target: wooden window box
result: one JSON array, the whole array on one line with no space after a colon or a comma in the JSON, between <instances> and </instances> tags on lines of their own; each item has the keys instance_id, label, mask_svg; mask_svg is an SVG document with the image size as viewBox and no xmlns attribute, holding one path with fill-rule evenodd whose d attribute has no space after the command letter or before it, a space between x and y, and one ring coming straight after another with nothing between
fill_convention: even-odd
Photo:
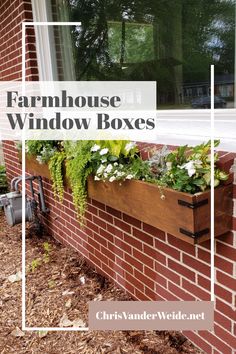
<instances>
[{"instance_id":1,"label":"wooden window box","mask_svg":"<svg viewBox=\"0 0 236 354\"><path fill-rule=\"evenodd\" d=\"M193 195L166 188L159 189L156 185L141 181L133 180L127 180L123 182L109 182L95 181L91 176L88 180L88 196L91 198L131 216L137 219L175 236L192 244L198 244L210 238L210 213L211 199L210 190ZM215 190L215 237L222 235L232 229L232 218L233 202L232 198L233 188L232 184L219 186ZM51 179L47 165L39 165L36 160L26 158L27 171ZM162 193L165 198L160 198Z\"/></svg>"}]
</instances>

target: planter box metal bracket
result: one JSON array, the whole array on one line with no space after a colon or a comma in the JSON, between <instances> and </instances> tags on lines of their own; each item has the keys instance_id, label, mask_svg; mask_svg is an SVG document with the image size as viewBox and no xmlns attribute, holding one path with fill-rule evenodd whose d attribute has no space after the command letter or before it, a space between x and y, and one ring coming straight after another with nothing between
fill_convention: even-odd
<instances>
[{"instance_id":1,"label":"planter box metal bracket","mask_svg":"<svg viewBox=\"0 0 236 354\"><path fill-rule=\"evenodd\" d=\"M205 229L194 233L184 229L181 228L179 229L180 233L181 233L194 239L197 239L202 236L210 233L210 229L208 228Z\"/></svg>"},{"instance_id":2,"label":"planter box metal bracket","mask_svg":"<svg viewBox=\"0 0 236 354\"><path fill-rule=\"evenodd\" d=\"M204 199L204 200L198 202L192 203L182 200L178 200L178 204L182 206L187 207L191 209L195 209L207 204L208 204L208 199Z\"/></svg>"}]
</instances>

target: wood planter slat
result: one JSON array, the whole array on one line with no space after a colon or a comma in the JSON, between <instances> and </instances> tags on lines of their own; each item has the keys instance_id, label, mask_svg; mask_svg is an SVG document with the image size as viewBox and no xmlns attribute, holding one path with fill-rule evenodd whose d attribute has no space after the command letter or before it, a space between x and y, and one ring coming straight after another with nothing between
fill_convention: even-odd
<instances>
[{"instance_id":1,"label":"wood planter slat","mask_svg":"<svg viewBox=\"0 0 236 354\"><path fill-rule=\"evenodd\" d=\"M210 191L203 192L193 195L186 193L176 191L172 189L166 188L159 189L156 185L141 181L133 180L121 182L111 182L94 181L92 175L88 180L88 196L93 199L142 221L192 244L200 243L210 238L210 219L211 197ZM233 189L232 184L219 186L215 190L215 237L222 235L232 229L232 216L233 204L232 197ZM50 179L50 174L47 165L39 165L36 160L31 158L26 158L26 170L31 173L43 176ZM164 198L160 198L163 193Z\"/></svg>"},{"instance_id":2,"label":"wood planter slat","mask_svg":"<svg viewBox=\"0 0 236 354\"><path fill-rule=\"evenodd\" d=\"M192 244L200 243L210 238L210 214L211 196L210 191L208 191L192 195L165 188L162 189L165 199L161 199L160 189L155 185L148 183L134 180L126 181L121 183L117 182L105 182L95 181L91 178L88 179L88 193L89 197L109 206L119 210L135 218L173 235ZM219 236L231 230L232 216L232 185L226 185L215 188L215 237Z\"/></svg>"}]
</instances>

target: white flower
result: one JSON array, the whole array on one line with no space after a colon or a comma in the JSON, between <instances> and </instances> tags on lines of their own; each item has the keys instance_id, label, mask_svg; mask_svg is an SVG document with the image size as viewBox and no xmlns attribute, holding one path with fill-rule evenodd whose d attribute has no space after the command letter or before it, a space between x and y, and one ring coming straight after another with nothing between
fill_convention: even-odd
<instances>
[{"instance_id":1,"label":"white flower","mask_svg":"<svg viewBox=\"0 0 236 354\"><path fill-rule=\"evenodd\" d=\"M108 150L109 152L108 148L104 148L100 151L100 155L104 155L107 154Z\"/></svg>"},{"instance_id":2,"label":"white flower","mask_svg":"<svg viewBox=\"0 0 236 354\"><path fill-rule=\"evenodd\" d=\"M113 176L112 175L109 179L109 182L112 182L116 180L117 179Z\"/></svg>"},{"instance_id":3,"label":"white flower","mask_svg":"<svg viewBox=\"0 0 236 354\"><path fill-rule=\"evenodd\" d=\"M125 175L125 173L123 172L118 171L117 174L118 177L121 177Z\"/></svg>"},{"instance_id":4,"label":"white flower","mask_svg":"<svg viewBox=\"0 0 236 354\"><path fill-rule=\"evenodd\" d=\"M124 166L121 164L118 166L122 169Z\"/></svg>"},{"instance_id":5,"label":"white flower","mask_svg":"<svg viewBox=\"0 0 236 354\"><path fill-rule=\"evenodd\" d=\"M134 175L130 174L126 176L126 179L130 179L129 180L133 178L133 176Z\"/></svg>"},{"instance_id":6,"label":"white flower","mask_svg":"<svg viewBox=\"0 0 236 354\"><path fill-rule=\"evenodd\" d=\"M111 172L113 168L112 164L110 164L106 167L105 172L110 173L111 173Z\"/></svg>"},{"instance_id":7,"label":"white flower","mask_svg":"<svg viewBox=\"0 0 236 354\"><path fill-rule=\"evenodd\" d=\"M118 166L118 163L116 162L115 161L114 166Z\"/></svg>"},{"instance_id":8,"label":"white flower","mask_svg":"<svg viewBox=\"0 0 236 354\"><path fill-rule=\"evenodd\" d=\"M172 162L166 162L166 166L168 171L170 171L172 167Z\"/></svg>"},{"instance_id":9,"label":"white flower","mask_svg":"<svg viewBox=\"0 0 236 354\"><path fill-rule=\"evenodd\" d=\"M109 176L107 175L109 174L105 173L103 174L104 178L107 178Z\"/></svg>"},{"instance_id":10,"label":"white flower","mask_svg":"<svg viewBox=\"0 0 236 354\"><path fill-rule=\"evenodd\" d=\"M100 181L100 178L97 176L95 176L94 179L96 181Z\"/></svg>"},{"instance_id":11,"label":"white flower","mask_svg":"<svg viewBox=\"0 0 236 354\"><path fill-rule=\"evenodd\" d=\"M126 144L125 149L127 152L128 152L136 146L137 145L133 142L130 142Z\"/></svg>"},{"instance_id":12,"label":"white flower","mask_svg":"<svg viewBox=\"0 0 236 354\"><path fill-rule=\"evenodd\" d=\"M91 152L95 152L99 150L100 150L100 146L96 144L91 148Z\"/></svg>"},{"instance_id":13,"label":"white flower","mask_svg":"<svg viewBox=\"0 0 236 354\"><path fill-rule=\"evenodd\" d=\"M189 161L189 162L181 166L180 165L180 169L186 169L188 172L189 177L191 177L196 173L196 169L194 163L194 161Z\"/></svg>"},{"instance_id":14,"label":"white flower","mask_svg":"<svg viewBox=\"0 0 236 354\"><path fill-rule=\"evenodd\" d=\"M100 165L98 169L97 170L97 174L99 174L103 173L103 172L105 168L105 166L104 165Z\"/></svg>"},{"instance_id":15,"label":"white flower","mask_svg":"<svg viewBox=\"0 0 236 354\"><path fill-rule=\"evenodd\" d=\"M107 158L104 158L100 161L103 163L107 162Z\"/></svg>"}]
</instances>

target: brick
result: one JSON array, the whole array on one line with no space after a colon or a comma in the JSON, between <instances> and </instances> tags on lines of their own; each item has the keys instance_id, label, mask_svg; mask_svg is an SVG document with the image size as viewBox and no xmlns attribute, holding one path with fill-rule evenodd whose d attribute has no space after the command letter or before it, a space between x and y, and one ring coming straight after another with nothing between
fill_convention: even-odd
<instances>
[{"instance_id":1,"label":"brick","mask_svg":"<svg viewBox=\"0 0 236 354\"><path fill-rule=\"evenodd\" d=\"M98 233L99 229L98 226L93 223L89 220L86 221L86 226L95 232Z\"/></svg>"},{"instance_id":2,"label":"brick","mask_svg":"<svg viewBox=\"0 0 236 354\"><path fill-rule=\"evenodd\" d=\"M203 261L209 264L210 264L211 257L211 253L202 249L198 248L198 259Z\"/></svg>"},{"instance_id":3,"label":"brick","mask_svg":"<svg viewBox=\"0 0 236 354\"><path fill-rule=\"evenodd\" d=\"M138 240L130 235L124 233L124 241L131 246L136 248L142 251L143 250L143 246L142 242Z\"/></svg>"},{"instance_id":4,"label":"brick","mask_svg":"<svg viewBox=\"0 0 236 354\"><path fill-rule=\"evenodd\" d=\"M180 299L186 301L194 301L196 300L195 297L186 292L179 287L178 287L171 282L168 282L168 287L169 291L175 295Z\"/></svg>"},{"instance_id":5,"label":"brick","mask_svg":"<svg viewBox=\"0 0 236 354\"><path fill-rule=\"evenodd\" d=\"M127 254L125 254L125 259L128 263L136 268L141 271L143 271L143 264L139 261L131 256Z\"/></svg>"},{"instance_id":6,"label":"brick","mask_svg":"<svg viewBox=\"0 0 236 354\"><path fill-rule=\"evenodd\" d=\"M106 274L114 279L116 278L116 274L115 270L112 269L105 264L103 262L101 266L102 268L102 269Z\"/></svg>"},{"instance_id":7,"label":"brick","mask_svg":"<svg viewBox=\"0 0 236 354\"><path fill-rule=\"evenodd\" d=\"M178 297L174 295L174 294L170 292L166 289L162 287L158 284L156 284L155 287L155 292L160 296L168 301L177 301L179 300Z\"/></svg>"},{"instance_id":8,"label":"brick","mask_svg":"<svg viewBox=\"0 0 236 354\"><path fill-rule=\"evenodd\" d=\"M105 205L95 200L92 200L92 205L99 209L106 211L105 210Z\"/></svg>"},{"instance_id":9,"label":"brick","mask_svg":"<svg viewBox=\"0 0 236 354\"><path fill-rule=\"evenodd\" d=\"M202 300L209 301L210 301L210 294L203 290L199 287L185 279L182 280L182 285L183 289L186 289L189 293L194 295L198 298Z\"/></svg>"},{"instance_id":10,"label":"brick","mask_svg":"<svg viewBox=\"0 0 236 354\"><path fill-rule=\"evenodd\" d=\"M233 217L232 226L232 228L235 232L236 230L236 217Z\"/></svg>"},{"instance_id":11,"label":"brick","mask_svg":"<svg viewBox=\"0 0 236 354\"><path fill-rule=\"evenodd\" d=\"M106 240L98 234L96 233L95 232L93 237L97 242L105 247L107 247L107 240Z\"/></svg>"},{"instance_id":12,"label":"brick","mask_svg":"<svg viewBox=\"0 0 236 354\"><path fill-rule=\"evenodd\" d=\"M221 313L217 311L215 311L214 314L214 319L216 323L217 323L228 331L231 332L232 323L231 320L230 320Z\"/></svg>"},{"instance_id":13,"label":"brick","mask_svg":"<svg viewBox=\"0 0 236 354\"><path fill-rule=\"evenodd\" d=\"M154 264L154 260L151 258L147 256L143 253L135 249L133 249L133 256L139 260L141 262L147 266L150 266L148 267L153 268Z\"/></svg>"},{"instance_id":14,"label":"brick","mask_svg":"<svg viewBox=\"0 0 236 354\"><path fill-rule=\"evenodd\" d=\"M236 153L229 153L225 155L226 156L221 157L219 161L217 162L217 166L222 169L228 173L230 169L234 162L235 154Z\"/></svg>"},{"instance_id":15,"label":"brick","mask_svg":"<svg viewBox=\"0 0 236 354\"><path fill-rule=\"evenodd\" d=\"M138 279L144 284L153 290L154 290L154 281L149 278L142 273L135 269L134 272L134 276Z\"/></svg>"},{"instance_id":16,"label":"brick","mask_svg":"<svg viewBox=\"0 0 236 354\"><path fill-rule=\"evenodd\" d=\"M112 260L115 261L115 255L111 250L110 252L110 248L108 244L109 249L106 248L102 246L101 249L101 253L103 253L106 257L107 255L107 258Z\"/></svg>"},{"instance_id":17,"label":"brick","mask_svg":"<svg viewBox=\"0 0 236 354\"><path fill-rule=\"evenodd\" d=\"M139 239L140 240L148 244L153 246L153 237L152 237L140 230L135 228L133 228L133 235Z\"/></svg>"},{"instance_id":18,"label":"brick","mask_svg":"<svg viewBox=\"0 0 236 354\"><path fill-rule=\"evenodd\" d=\"M117 279L116 283L123 288L124 288L124 290L128 293L132 295L135 293L135 289L134 286L129 283L123 278L121 276L117 275Z\"/></svg>"},{"instance_id":19,"label":"brick","mask_svg":"<svg viewBox=\"0 0 236 354\"><path fill-rule=\"evenodd\" d=\"M93 222L94 223L100 227L104 229L106 229L106 222L94 215L92 216L91 214Z\"/></svg>"},{"instance_id":20,"label":"brick","mask_svg":"<svg viewBox=\"0 0 236 354\"><path fill-rule=\"evenodd\" d=\"M137 289L135 289L135 297L140 301L149 301L150 299L149 297Z\"/></svg>"},{"instance_id":21,"label":"brick","mask_svg":"<svg viewBox=\"0 0 236 354\"><path fill-rule=\"evenodd\" d=\"M225 234L218 237L217 238L218 241L221 241L228 244L229 245L233 245L234 243L234 236L232 232L229 232Z\"/></svg>"},{"instance_id":22,"label":"brick","mask_svg":"<svg viewBox=\"0 0 236 354\"><path fill-rule=\"evenodd\" d=\"M100 211L92 205L90 204L88 204L87 207L87 209L91 214L98 215L98 211Z\"/></svg>"},{"instance_id":23,"label":"brick","mask_svg":"<svg viewBox=\"0 0 236 354\"><path fill-rule=\"evenodd\" d=\"M125 257L124 256L124 253L122 249L118 248L117 246L112 243L108 242L108 249L117 256L121 258Z\"/></svg>"},{"instance_id":24,"label":"brick","mask_svg":"<svg viewBox=\"0 0 236 354\"><path fill-rule=\"evenodd\" d=\"M91 238L89 238L89 244L96 249L100 250L101 249L101 245L96 241Z\"/></svg>"},{"instance_id":25,"label":"brick","mask_svg":"<svg viewBox=\"0 0 236 354\"><path fill-rule=\"evenodd\" d=\"M206 240L208 241L205 241L201 243L201 247L203 247L209 250L211 250L211 244L210 240Z\"/></svg>"},{"instance_id":26,"label":"brick","mask_svg":"<svg viewBox=\"0 0 236 354\"><path fill-rule=\"evenodd\" d=\"M210 291L211 286L210 279L205 278L202 276L198 274L197 277L197 281L198 285L199 285L203 288L208 291Z\"/></svg>"},{"instance_id":27,"label":"brick","mask_svg":"<svg viewBox=\"0 0 236 354\"><path fill-rule=\"evenodd\" d=\"M125 252L126 252L131 255L132 250L131 246L124 242L118 238L114 238L114 241L115 245L121 249Z\"/></svg>"},{"instance_id":28,"label":"brick","mask_svg":"<svg viewBox=\"0 0 236 354\"><path fill-rule=\"evenodd\" d=\"M106 212L117 218L121 219L122 215L123 214L119 211L108 206L106 206Z\"/></svg>"},{"instance_id":29,"label":"brick","mask_svg":"<svg viewBox=\"0 0 236 354\"><path fill-rule=\"evenodd\" d=\"M196 270L196 271L201 273L205 275L206 276L210 277L210 265L207 265L194 258L187 255L183 254L183 263Z\"/></svg>"},{"instance_id":30,"label":"brick","mask_svg":"<svg viewBox=\"0 0 236 354\"><path fill-rule=\"evenodd\" d=\"M144 284L137 279L137 278L133 276L128 273L126 273L125 277L128 282L132 284L135 288L137 288L141 291L143 292L144 290Z\"/></svg>"},{"instance_id":31,"label":"brick","mask_svg":"<svg viewBox=\"0 0 236 354\"><path fill-rule=\"evenodd\" d=\"M113 235L101 228L99 228L99 234L107 240L111 242L114 242L114 238Z\"/></svg>"},{"instance_id":32,"label":"brick","mask_svg":"<svg viewBox=\"0 0 236 354\"><path fill-rule=\"evenodd\" d=\"M167 244L156 239L155 240L155 248L159 251L164 253L171 257L172 257L177 260L180 260L180 252L181 251L177 250L171 246L167 245Z\"/></svg>"},{"instance_id":33,"label":"brick","mask_svg":"<svg viewBox=\"0 0 236 354\"><path fill-rule=\"evenodd\" d=\"M228 288L236 292L236 279L229 276L219 271L217 271L216 274L216 278L219 283Z\"/></svg>"},{"instance_id":34,"label":"brick","mask_svg":"<svg viewBox=\"0 0 236 354\"><path fill-rule=\"evenodd\" d=\"M111 233L113 235L121 239L123 239L123 232L119 229L118 228L111 225L107 224L107 231Z\"/></svg>"},{"instance_id":35,"label":"brick","mask_svg":"<svg viewBox=\"0 0 236 354\"><path fill-rule=\"evenodd\" d=\"M155 269L158 273L167 278L171 280L175 283L179 285L180 283L180 276L172 271L172 270L167 267L162 266L161 264L156 262L155 265Z\"/></svg>"},{"instance_id":36,"label":"brick","mask_svg":"<svg viewBox=\"0 0 236 354\"><path fill-rule=\"evenodd\" d=\"M223 302L218 298L215 299L216 306L216 310L217 310L221 313L233 320L235 321L236 315L236 311L228 304L226 304Z\"/></svg>"},{"instance_id":37,"label":"brick","mask_svg":"<svg viewBox=\"0 0 236 354\"><path fill-rule=\"evenodd\" d=\"M169 269L173 269L176 272L189 279L193 281L195 281L196 275L194 271L189 269L183 265L180 264L170 259L168 259L168 267Z\"/></svg>"},{"instance_id":38,"label":"brick","mask_svg":"<svg viewBox=\"0 0 236 354\"><path fill-rule=\"evenodd\" d=\"M168 243L173 246L182 251L187 253L188 254L195 256L195 246L188 243L170 234L167 235L168 241Z\"/></svg>"},{"instance_id":39,"label":"brick","mask_svg":"<svg viewBox=\"0 0 236 354\"><path fill-rule=\"evenodd\" d=\"M232 304L233 296L232 298L232 293L224 288L217 284L216 283L214 287L215 295L216 296L217 296L224 300L225 301L231 304Z\"/></svg>"},{"instance_id":40,"label":"brick","mask_svg":"<svg viewBox=\"0 0 236 354\"><path fill-rule=\"evenodd\" d=\"M101 250L101 252L96 249L95 248L94 253L95 257L100 261L98 262L102 262L108 265L109 261L108 257L104 255L104 252L103 254Z\"/></svg>"},{"instance_id":41,"label":"brick","mask_svg":"<svg viewBox=\"0 0 236 354\"><path fill-rule=\"evenodd\" d=\"M155 271L145 266L144 267L144 274L146 275L155 282L163 286L163 287L167 287L167 280L162 276Z\"/></svg>"},{"instance_id":42,"label":"brick","mask_svg":"<svg viewBox=\"0 0 236 354\"><path fill-rule=\"evenodd\" d=\"M143 252L151 257L155 260L165 265L166 263L166 256L159 252L155 249L149 246L144 244Z\"/></svg>"},{"instance_id":43,"label":"brick","mask_svg":"<svg viewBox=\"0 0 236 354\"><path fill-rule=\"evenodd\" d=\"M113 223L113 216L112 216L109 214L101 210L98 210L98 212L99 217L106 221L106 222ZM95 209L96 210L97 212L97 209Z\"/></svg>"},{"instance_id":44,"label":"brick","mask_svg":"<svg viewBox=\"0 0 236 354\"><path fill-rule=\"evenodd\" d=\"M183 334L191 341L197 346L203 350L204 350L204 352L208 354L212 354L212 346L201 338L199 335L191 331L183 331Z\"/></svg>"},{"instance_id":45,"label":"brick","mask_svg":"<svg viewBox=\"0 0 236 354\"><path fill-rule=\"evenodd\" d=\"M207 331L199 331L198 333L205 339L210 343L217 349L222 353L227 354L232 354L232 349L229 345L225 344L222 340L215 335Z\"/></svg>"},{"instance_id":46,"label":"brick","mask_svg":"<svg viewBox=\"0 0 236 354\"><path fill-rule=\"evenodd\" d=\"M161 301L166 299L163 298L157 293L146 287L145 288L145 294L153 301Z\"/></svg>"},{"instance_id":47,"label":"brick","mask_svg":"<svg viewBox=\"0 0 236 354\"><path fill-rule=\"evenodd\" d=\"M233 275L233 263L226 260L216 255L215 258L215 268L219 269L231 275Z\"/></svg>"},{"instance_id":48,"label":"brick","mask_svg":"<svg viewBox=\"0 0 236 354\"><path fill-rule=\"evenodd\" d=\"M138 228L141 228L141 221L134 218L128 215L124 214L123 215L123 220L129 224L130 224Z\"/></svg>"},{"instance_id":49,"label":"brick","mask_svg":"<svg viewBox=\"0 0 236 354\"><path fill-rule=\"evenodd\" d=\"M144 223L143 224L143 230L147 233L155 237L164 241L166 240L166 237L165 232L158 229L148 224Z\"/></svg>"},{"instance_id":50,"label":"brick","mask_svg":"<svg viewBox=\"0 0 236 354\"><path fill-rule=\"evenodd\" d=\"M125 274L125 270L117 264L111 260L109 258L108 264L111 269L112 269L121 276L124 277Z\"/></svg>"},{"instance_id":51,"label":"brick","mask_svg":"<svg viewBox=\"0 0 236 354\"><path fill-rule=\"evenodd\" d=\"M117 257L116 258L116 264L117 264L127 272L131 273L129 274L134 274L134 271L132 266L123 260Z\"/></svg>"},{"instance_id":52,"label":"brick","mask_svg":"<svg viewBox=\"0 0 236 354\"><path fill-rule=\"evenodd\" d=\"M228 259L236 262L236 249L227 245L223 244L219 242L217 242L216 245L216 252L217 254L225 257L228 258Z\"/></svg>"},{"instance_id":53,"label":"brick","mask_svg":"<svg viewBox=\"0 0 236 354\"><path fill-rule=\"evenodd\" d=\"M116 219L114 219L115 226L119 227L122 230L128 233L131 233L131 226L128 224L119 219L114 218Z\"/></svg>"}]
</instances>

